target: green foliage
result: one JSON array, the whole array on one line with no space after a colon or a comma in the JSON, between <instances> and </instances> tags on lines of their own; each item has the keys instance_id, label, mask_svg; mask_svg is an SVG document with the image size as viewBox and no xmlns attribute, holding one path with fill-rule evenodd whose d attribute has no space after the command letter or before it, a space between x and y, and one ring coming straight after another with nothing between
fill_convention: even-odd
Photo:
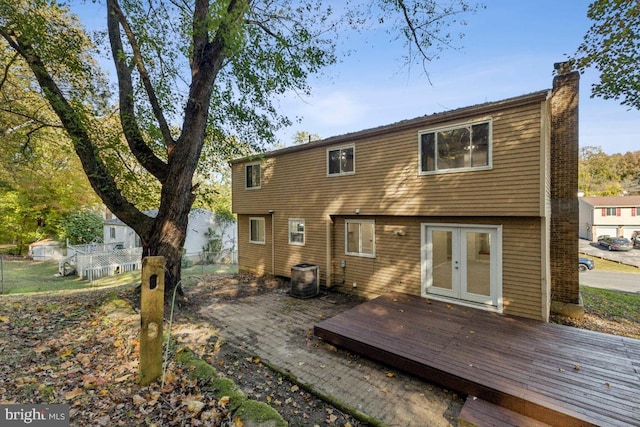
<instances>
[{"instance_id":1,"label":"green foliage","mask_svg":"<svg viewBox=\"0 0 640 427\"><path fill-rule=\"evenodd\" d=\"M229 226L236 222L236 219L234 215L227 211L222 211L217 213L214 222L215 223L214 228L209 227L205 235L208 240L207 245L203 249L207 256L207 261L214 261L223 249L224 242L223 239L226 232Z\"/></svg>"},{"instance_id":2,"label":"green foliage","mask_svg":"<svg viewBox=\"0 0 640 427\"><path fill-rule=\"evenodd\" d=\"M101 216L93 211L89 210L83 210L72 213L62 220L60 224L60 239L69 239L70 244L82 244L91 242L102 239L103 235L103 221Z\"/></svg>"},{"instance_id":3,"label":"green foliage","mask_svg":"<svg viewBox=\"0 0 640 427\"><path fill-rule=\"evenodd\" d=\"M314 133L310 133L306 131L296 131L292 139L294 141L292 141L294 145L299 145L322 139L319 135Z\"/></svg>"},{"instance_id":4,"label":"green foliage","mask_svg":"<svg viewBox=\"0 0 640 427\"><path fill-rule=\"evenodd\" d=\"M614 196L627 194L631 195L640 194L640 151L609 155L603 152L600 147L587 146L580 149L579 163L578 167L579 189L583 191L586 196Z\"/></svg>"},{"instance_id":5,"label":"green foliage","mask_svg":"<svg viewBox=\"0 0 640 427\"><path fill-rule=\"evenodd\" d=\"M640 110L640 3L636 1L622 0L596 0L589 7L587 15L593 22L577 51L574 59L580 71L590 67L596 68L600 74L600 82L592 85L592 95L608 99L620 100L621 104Z\"/></svg>"},{"instance_id":6,"label":"green foliage","mask_svg":"<svg viewBox=\"0 0 640 427\"><path fill-rule=\"evenodd\" d=\"M444 5L435 0L366 0L338 5L336 14L332 6L315 0L159 2L136 0L107 0L105 9L106 29L92 41L76 17L70 11L71 0L0 0L0 54L4 53L5 76L20 79L27 91L48 113L46 124L65 128L70 144L63 144L68 151L72 146L94 191L116 216L132 227L145 242L151 255L163 255L168 259L165 290L177 285L180 277L179 250L186 234L186 217L197 198L202 206L213 207L217 213L230 211L229 193L225 175L229 159L260 151L273 142L276 130L292 123L277 107L278 98L292 93L304 95L311 93L309 78L337 62L338 39L348 30L381 27L408 45L407 63L426 63L438 57L438 52L451 46L458 35L451 29L465 23L461 18L477 9L465 0L453 0ZM110 52L118 81L118 105L111 105L112 98L97 59L105 52ZM152 220L140 210L156 206L160 213ZM63 174L59 187L75 182ZM33 118L39 110L33 109L21 117Z\"/></svg>"}]
</instances>

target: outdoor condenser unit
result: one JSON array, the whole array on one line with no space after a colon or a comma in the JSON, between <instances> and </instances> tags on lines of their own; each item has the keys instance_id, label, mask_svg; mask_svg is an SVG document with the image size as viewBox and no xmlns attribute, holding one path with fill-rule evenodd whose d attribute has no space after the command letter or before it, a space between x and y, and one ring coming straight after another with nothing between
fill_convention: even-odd
<instances>
[{"instance_id":1,"label":"outdoor condenser unit","mask_svg":"<svg viewBox=\"0 0 640 427\"><path fill-rule=\"evenodd\" d=\"M312 264L296 264L291 269L291 284L290 295L297 298L311 298L317 296L319 293L319 266Z\"/></svg>"}]
</instances>

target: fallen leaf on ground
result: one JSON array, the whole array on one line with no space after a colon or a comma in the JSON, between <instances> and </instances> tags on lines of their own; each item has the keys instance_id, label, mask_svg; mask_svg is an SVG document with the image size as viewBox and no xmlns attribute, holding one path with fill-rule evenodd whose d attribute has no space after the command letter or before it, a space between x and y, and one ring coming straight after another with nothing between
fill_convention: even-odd
<instances>
[{"instance_id":1,"label":"fallen leaf on ground","mask_svg":"<svg viewBox=\"0 0 640 427\"><path fill-rule=\"evenodd\" d=\"M83 394L83 390L79 388L75 388L74 390L65 393L65 398L66 400L70 400L74 399L79 396Z\"/></svg>"}]
</instances>

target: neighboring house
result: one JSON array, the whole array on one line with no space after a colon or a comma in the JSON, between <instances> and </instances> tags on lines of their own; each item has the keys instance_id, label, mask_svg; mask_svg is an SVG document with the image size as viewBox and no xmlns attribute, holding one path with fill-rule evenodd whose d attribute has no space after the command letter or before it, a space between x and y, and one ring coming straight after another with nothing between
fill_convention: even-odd
<instances>
[{"instance_id":1,"label":"neighboring house","mask_svg":"<svg viewBox=\"0 0 640 427\"><path fill-rule=\"evenodd\" d=\"M580 223L579 234L580 238L586 239L592 241L596 241L598 236L604 235L617 236L622 236L630 239L634 231L640 231L640 196L609 196L605 197L579 197L579 225Z\"/></svg>"},{"instance_id":2,"label":"neighboring house","mask_svg":"<svg viewBox=\"0 0 640 427\"><path fill-rule=\"evenodd\" d=\"M578 73L572 72L554 77L553 89L423 117L266 153L258 157L238 159L232 162L233 210L238 216L239 270L289 276L293 266L302 263L319 265L321 284L370 297L392 290L498 312L545 320L549 317L551 299L567 303L579 303L579 287L577 261L578 248L577 164L578 160Z\"/></svg>"},{"instance_id":3,"label":"neighboring house","mask_svg":"<svg viewBox=\"0 0 640 427\"><path fill-rule=\"evenodd\" d=\"M230 224L219 224L214 213L205 209L197 208L190 211L186 238L184 246L185 255L196 260L201 256L203 250L208 244L210 240L210 231L220 234L222 238L222 248L228 255L228 262L235 262L233 255L236 248L237 234L237 226L235 222ZM118 243L124 248L142 247L142 243L139 237L132 229L117 218L113 218L104 221L104 243ZM157 214L157 210L153 210L144 213L154 218Z\"/></svg>"},{"instance_id":4,"label":"neighboring house","mask_svg":"<svg viewBox=\"0 0 640 427\"><path fill-rule=\"evenodd\" d=\"M66 248L64 242L55 241L50 239L40 240L29 245L28 256L32 258L34 261L59 260L65 257Z\"/></svg>"}]
</instances>

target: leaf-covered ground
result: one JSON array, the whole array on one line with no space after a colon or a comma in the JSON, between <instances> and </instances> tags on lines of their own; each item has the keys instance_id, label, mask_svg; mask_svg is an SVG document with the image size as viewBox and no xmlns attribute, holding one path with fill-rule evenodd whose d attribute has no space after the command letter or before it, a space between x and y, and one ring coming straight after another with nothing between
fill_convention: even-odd
<instances>
[{"instance_id":1,"label":"leaf-covered ground","mask_svg":"<svg viewBox=\"0 0 640 427\"><path fill-rule=\"evenodd\" d=\"M205 382L189 379L189 370L172 361L168 366L164 385L155 383L145 387L137 384L139 348L139 315L131 312L131 307L139 307L138 293L131 288L116 293L103 291L79 293L1 297L0 302L0 378L0 403L69 403L72 426L127 426L243 426L243 419L235 418L228 411L228 397L217 395ZM178 342L172 346L171 355L184 344L194 349L222 375L231 378L253 399L271 404L293 426L360 426L364 425L272 371L257 358L224 344L219 344L215 326L206 324L195 318L196 305L188 304L177 311L172 330ZM268 281L247 276L231 278L215 276L212 280L219 282L210 298L232 300L260 292L267 292L282 285L278 280ZM123 305L120 297L129 303Z\"/></svg>"},{"instance_id":2,"label":"leaf-covered ground","mask_svg":"<svg viewBox=\"0 0 640 427\"><path fill-rule=\"evenodd\" d=\"M144 387L137 385L139 345L137 333L140 317L123 312L115 303L109 303L110 295L98 292L67 295L15 297L2 299L0 305L0 376L4 379L0 389L0 403L69 403L72 425L126 426L141 425L234 425L225 408L225 402L194 380L189 379L187 373L173 363L169 366L166 384L163 389L159 383Z\"/></svg>"},{"instance_id":3,"label":"leaf-covered ground","mask_svg":"<svg viewBox=\"0 0 640 427\"><path fill-rule=\"evenodd\" d=\"M0 403L68 403L71 407L71 425L126 426L243 426L243 421L230 415L226 397L215 394L204 382L190 379L188 369L174 362L169 363L164 386L156 384L144 387L137 384L139 345L138 338L139 316L131 312L131 306L139 307L137 292L130 288L117 292L107 291L0 297L0 389ZM221 342L216 333L216 325L210 325L198 317L198 308L215 300L235 301L256 293L269 292L284 285L277 280L258 279L251 276L211 276L205 279L207 292L193 295L185 306L179 309L172 328L175 344L171 347L173 353L183 345L192 348L223 375L233 379L250 398L271 404L292 426L360 426L365 425L270 370L260 359ZM594 307L587 306L587 316L580 321L554 320L588 329L640 338L640 320L636 311L626 316L618 310L597 308L598 303L594 296ZM118 298L126 300L129 304L122 305Z\"/></svg>"}]
</instances>

